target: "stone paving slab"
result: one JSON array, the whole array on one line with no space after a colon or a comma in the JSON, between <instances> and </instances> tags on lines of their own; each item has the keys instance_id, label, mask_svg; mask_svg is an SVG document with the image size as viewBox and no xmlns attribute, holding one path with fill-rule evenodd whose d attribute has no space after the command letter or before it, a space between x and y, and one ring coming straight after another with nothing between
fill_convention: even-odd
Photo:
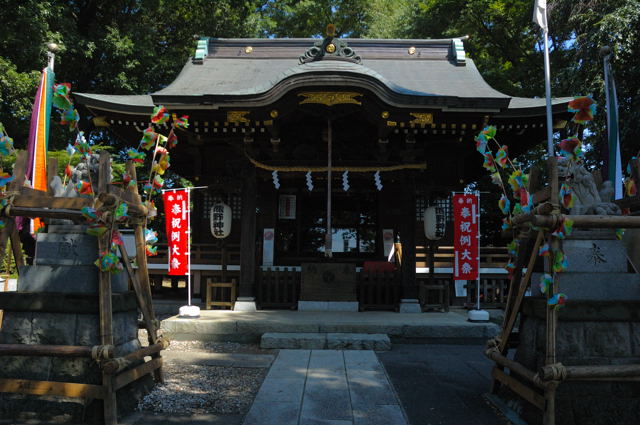
<instances>
[{"instance_id":1,"label":"stone paving slab","mask_svg":"<svg viewBox=\"0 0 640 425\"><path fill-rule=\"evenodd\" d=\"M378 350L376 351L388 350L392 347L389 337L384 334L348 333L300 333L270 332L262 335L260 346L265 349L335 349L360 350Z\"/></svg>"},{"instance_id":2,"label":"stone paving slab","mask_svg":"<svg viewBox=\"0 0 640 425\"><path fill-rule=\"evenodd\" d=\"M285 350L280 351L259 391L253 404L245 419L244 425L292 424L297 425L408 425L403 411L381 364L373 351L367 350L352 351L332 350Z\"/></svg>"}]
</instances>

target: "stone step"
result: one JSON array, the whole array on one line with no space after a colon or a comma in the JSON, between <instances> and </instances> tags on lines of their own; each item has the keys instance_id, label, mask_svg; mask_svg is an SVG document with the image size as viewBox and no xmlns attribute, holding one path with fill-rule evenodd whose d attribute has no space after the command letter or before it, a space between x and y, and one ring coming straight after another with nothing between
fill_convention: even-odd
<instances>
[{"instance_id":1,"label":"stone step","mask_svg":"<svg viewBox=\"0 0 640 425\"><path fill-rule=\"evenodd\" d=\"M269 332L263 334L261 338L261 348L267 349L335 349L358 350L373 350L382 351L391 349L391 344L388 335L384 334L342 333L289 333Z\"/></svg>"}]
</instances>

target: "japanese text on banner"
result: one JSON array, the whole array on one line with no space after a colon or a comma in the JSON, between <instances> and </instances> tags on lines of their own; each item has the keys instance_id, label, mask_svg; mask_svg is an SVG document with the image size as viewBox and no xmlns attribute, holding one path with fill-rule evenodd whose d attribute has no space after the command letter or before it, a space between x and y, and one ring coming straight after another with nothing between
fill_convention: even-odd
<instances>
[{"instance_id":1,"label":"japanese text on banner","mask_svg":"<svg viewBox=\"0 0 640 425\"><path fill-rule=\"evenodd\" d=\"M478 199L475 194L454 194L453 199L454 227L454 279L461 280L474 280L478 278L479 266L479 257L478 246L479 214Z\"/></svg>"},{"instance_id":2,"label":"japanese text on banner","mask_svg":"<svg viewBox=\"0 0 640 425\"><path fill-rule=\"evenodd\" d=\"M187 275L189 272L189 234L188 230L189 220L189 212L188 195L186 190L175 190L177 191L164 192L163 196L166 225L166 232L168 243L168 275Z\"/></svg>"}]
</instances>

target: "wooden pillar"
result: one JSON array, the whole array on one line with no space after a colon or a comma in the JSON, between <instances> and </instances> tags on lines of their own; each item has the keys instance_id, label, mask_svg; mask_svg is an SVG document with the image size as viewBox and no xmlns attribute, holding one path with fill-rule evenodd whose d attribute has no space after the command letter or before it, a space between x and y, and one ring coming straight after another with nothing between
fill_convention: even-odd
<instances>
[{"instance_id":1,"label":"wooden pillar","mask_svg":"<svg viewBox=\"0 0 640 425\"><path fill-rule=\"evenodd\" d=\"M417 299L418 295L416 281L415 235L416 231L415 181L413 176L410 171L404 171L401 181L400 195L401 211L401 220L398 227L402 245L402 263L401 267L402 275L402 285L403 289L402 294L402 299Z\"/></svg>"},{"instance_id":2,"label":"wooden pillar","mask_svg":"<svg viewBox=\"0 0 640 425\"><path fill-rule=\"evenodd\" d=\"M254 293L254 285L256 274L256 260L255 256L256 252L256 198L257 194L256 185L256 175L254 166L250 166L243 171L242 198L241 233L240 275L239 290L238 292L239 301L253 301ZM251 298L251 300L245 298L247 297Z\"/></svg>"}]
</instances>

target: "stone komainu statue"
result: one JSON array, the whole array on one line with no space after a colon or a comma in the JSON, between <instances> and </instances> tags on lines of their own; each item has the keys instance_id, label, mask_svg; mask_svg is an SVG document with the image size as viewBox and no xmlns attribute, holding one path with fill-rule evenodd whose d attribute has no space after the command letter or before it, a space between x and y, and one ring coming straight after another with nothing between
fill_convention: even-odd
<instances>
[{"instance_id":1,"label":"stone komainu statue","mask_svg":"<svg viewBox=\"0 0 640 425\"><path fill-rule=\"evenodd\" d=\"M619 206L612 202L614 193L613 186L610 181L606 181L602 184L602 188L598 190L593 176L582 164L578 164L565 158L560 158L558 162L558 168L559 176L565 180L571 187L574 195L574 204L570 211L571 214L582 215L620 215L621 213Z\"/></svg>"},{"instance_id":2,"label":"stone komainu statue","mask_svg":"<svg viewBox=\"0 0 640 425\"><path fill-rule=\"evenodd\" d=\"M75 189L76 185L81 181L91 181L94 193L97 193L99 162L99 154L95 153L90 155L88 161L82 161L73 169L72 174L66 186L63 186L59 176L55 176L51 181L50 185L55 197L72 197L70 198L81 196Z\"/></svg>"}]
</instances>

